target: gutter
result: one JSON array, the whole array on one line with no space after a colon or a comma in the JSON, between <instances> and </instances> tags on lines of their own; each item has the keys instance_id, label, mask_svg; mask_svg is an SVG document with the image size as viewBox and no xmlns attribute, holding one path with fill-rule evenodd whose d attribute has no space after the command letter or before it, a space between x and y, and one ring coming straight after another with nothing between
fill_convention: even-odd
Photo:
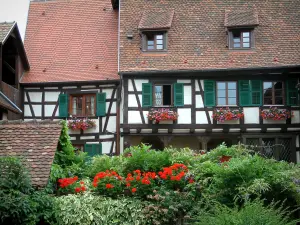
<instances>
[{"instance_id":1,"label":"gutter","mask_svg":"<svg viewBox=\"0 0 300 225\"><path fill-rule=\"evenodd\" d=\"M14 104L16 103L14 103L8 98L6 97L8 96L4 95L0 90L0 96L1 96L7 101L15 108L17 112L21 114L22 112L22 111L19 107Z\"/></svg>"}]
</instances>

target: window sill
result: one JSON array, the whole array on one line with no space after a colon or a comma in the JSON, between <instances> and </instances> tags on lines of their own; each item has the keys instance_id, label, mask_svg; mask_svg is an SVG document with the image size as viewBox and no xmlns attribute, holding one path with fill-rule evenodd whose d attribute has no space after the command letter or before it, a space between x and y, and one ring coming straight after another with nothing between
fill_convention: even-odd
<instances>
[{"instance_id":1,"label":"window sill","mask_svg":"<svg viewBox=\"0 0 300 225\"><path fill-rule=\"evenodd\" d=\"M161 57L163 56L167 56L167 50L162 50L164 51L142 51L141 53L142 55L153 56Z\"/></svg>"}]
</instances>

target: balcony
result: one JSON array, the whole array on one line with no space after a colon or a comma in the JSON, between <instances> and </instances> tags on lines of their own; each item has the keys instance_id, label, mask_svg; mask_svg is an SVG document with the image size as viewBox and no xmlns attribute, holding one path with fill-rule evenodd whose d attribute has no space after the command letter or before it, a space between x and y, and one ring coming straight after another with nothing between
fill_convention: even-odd
<instances>
[{"instance_id":1,"label":"balcony","mask_svg":"<svg viewBox=\"0 0 300 225\"><path fill-rule=\"evenodd\" d=\"M2 90L1 90L3 94L19 107L20 107L21 100L20 97L20 91L17 89L6 83L2 81L1 82Z\"/></svg>"}]
</instances>

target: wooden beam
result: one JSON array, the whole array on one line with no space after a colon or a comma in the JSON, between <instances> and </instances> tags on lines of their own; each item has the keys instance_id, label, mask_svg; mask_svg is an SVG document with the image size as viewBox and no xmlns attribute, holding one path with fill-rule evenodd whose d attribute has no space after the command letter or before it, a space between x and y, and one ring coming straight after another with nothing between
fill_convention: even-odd
<instances>
[{"instance_id":1,"label":"wooden beam","mask_svg":"<svg viewBox=\"0 0 300 225\"><path fill-rule=\"evenodd\" d=\"M3 64L13 73L15 74L16 73L15 69L12 68L7 62L3 60Z\"/></svg>"},{"instance_id":2,"label":"wooden beam","mask_svg":"<svg viewBox=\"0 0 300 225\"><path fill-rule=\"evenodd\" d=\"M3 62L2 53L2 43L0 43L0 91L2 91L2 60Z\"/></svg>"}]
</instances>

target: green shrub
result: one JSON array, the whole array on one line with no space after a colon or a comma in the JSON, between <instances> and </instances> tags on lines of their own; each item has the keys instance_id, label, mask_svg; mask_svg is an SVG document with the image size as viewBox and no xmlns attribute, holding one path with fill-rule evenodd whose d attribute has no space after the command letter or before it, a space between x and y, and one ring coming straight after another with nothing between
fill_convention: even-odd
<instances>
[{"instance_id":1,"label":"green shrub","mask_svg":"<svg viewBox=\"0 0 300 225\"><path fill-rule=\"evenodd\" d=\"M266 225L296 225L297 221L292 221L289 219L289 215L288 211L281 206L277 204L272 203L268 206L264 206L263 201L256 200L252 202L248 202L240 209L237 205L233 208L228 208L227 206L218 204L214 205L209 211L202 210L198 217L198 221L194 224L201 225L259 225L257 224Z\"/></svg>"},{"instance_id":2,"label":"green shrub","mask_svg":"<svg viewBox=\"0 0 300 225\"><path fill-rule=\"evenodd\" d=\"M159 151L151 150L151 146L147 146L147 145L142 144L139 146L135 146L131 147L125 151L124 155L128 155L130 152L130 156L126 158L124 165L124 173L126 174L138 169L138 170L145 171L149 171L156 172L160 171L164 167L170 166L172 164L171 160L170 153L165 151Z\"/></svg>"},{"instance_id":3,"label":"green shrub","mask_svg":"<svg viewBox=\"0 0 300 225\"><path fill-rule=\"evenodd\" d=\"M22 163L21 159L14 157L0 157L0 190L17 190L23 193L29 193L33 190L32 189L29 172L28 171L24 166Z\"/></svg>"},{"instance_id":4,"label":"green shrub","mask_svg":"<svg viewBox=\"0 0 300 225\"><path fill-rule=\"evenodd\" d=\"M170 154L170 159L172 164L177 163L181 163L187 165L185 166L193 165L194 163L197 159L198 158L195 153L191 149L187 148L181 148L179 149L171 147L168 147L164 149L164 151Z\"/></svg>"},{"instance_id":5,"label":"green shrub","mask_svg":"<svg viewBox=\"0 0 300 225\"><path fill-rule=\"evenodd\" d=\"M78 224L83 225L99 224L108 225L135 225L144 224L145 217L144 219L142 212L144 206L140 200L124 198L122 198L115 200L98 196L94 196L89 193L82 195L69 195L56 198L55 216L57 220L57 224L62 225L74 225Z\"/></svg>"}]
</instances>

